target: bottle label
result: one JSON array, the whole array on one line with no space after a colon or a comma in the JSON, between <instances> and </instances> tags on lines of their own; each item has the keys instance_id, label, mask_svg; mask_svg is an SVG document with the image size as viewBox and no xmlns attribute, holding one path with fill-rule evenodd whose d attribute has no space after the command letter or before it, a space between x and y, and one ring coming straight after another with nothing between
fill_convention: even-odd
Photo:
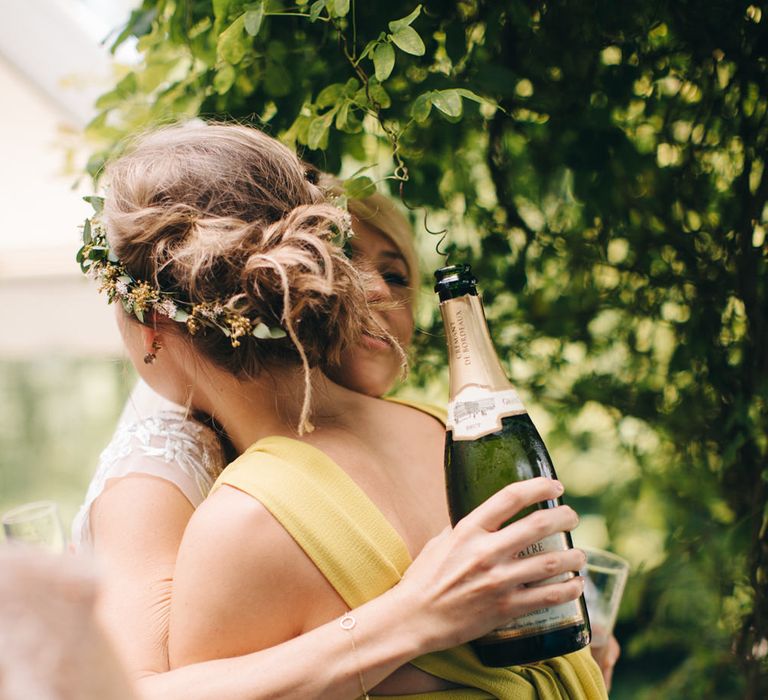
<instances>
[{"instance_id":1,"label":"bottle label","mask_svg":"<svg viewBox=\"0 0 768 700\"><path fill-rule=\"evenodd\" d=\"M475 385L469 385L461 389L449 404L446 428L452 432L453 440L473 440L502 429L502 418L512 415L524 414L527 412L515 389L507 389L500 391L494 391Z\"/></svg>"},{"instance_id":2,"label":"bottle label","mask_svg":"<svg viewBox=\"0 0 768 700\"><path fill-rule=\"evenodd\" d=\"M578 599L567 603L532 611L511 621L506 625L493 631L479 639L478 643L490 643L540 634L577 625L584 622L580 604ZM569 547L564 533L559 533L543 539L518 553L518 559L541 554L550 551L562 551ZM568 580L575 575L568 572L527 585L531 587L535 587Z\"/></svg>"}]
</instances>

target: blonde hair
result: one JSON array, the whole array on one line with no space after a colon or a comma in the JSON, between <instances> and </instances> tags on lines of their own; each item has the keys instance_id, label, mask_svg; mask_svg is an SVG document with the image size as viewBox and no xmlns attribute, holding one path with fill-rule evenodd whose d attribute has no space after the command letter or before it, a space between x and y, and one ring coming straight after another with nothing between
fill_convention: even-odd
<instances>
[{"instance_id":1,"label":"blonde hair","mask_svg":"<svg viewBox=\"0 0 768 700\"><path fill-rule=\"evenodd\" d=\"M403 257L408 271L410 300L415 306L421 272L414 242L414 233L411 225L389 196L376 192L363 198L348 198L347 207L352 216L376 229L390 239ZM323 174L319 184L329 196L339 196L344 194L343 182L332 176Z\"/></svg>"},{"instance_id":2,"label":"blonde hair","mask_svg":"<svg viewBox=\"0 0 768 700\"><path fill-rule=\"evenodd\" d=\"M310 368L325 362L338 363L342 351L365 333L378 337L388 337L369 312L363 282L340 248L338 237L346 227L346 212L327 203L321 189L307 180L305 168L291 150L256 129L235 125L197 123L164 127L139 137L121 157L107 166L108 190L103 215L110 246L131 275L192 304L219 304L232 311L286 330L287 338L260 340L247 334L236 349L223 333L202 328L190 339L199 352L234 375L253 377L268 362L301 362L305 370L305 395L299 430L309 428Z\"/></svg>"}]
</instances>

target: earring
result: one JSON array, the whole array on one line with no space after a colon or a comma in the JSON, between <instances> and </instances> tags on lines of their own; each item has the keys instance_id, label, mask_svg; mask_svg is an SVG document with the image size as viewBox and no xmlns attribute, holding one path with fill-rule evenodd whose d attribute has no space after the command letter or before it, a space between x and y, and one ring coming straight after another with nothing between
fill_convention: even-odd
<instances>
[{"instance_id":1,"label":"earring","mask_svg":"<svg viewBox=\"0 0 768 700\"><path fill-rule=\"evenodd\" d=\"M162 347L157 339L153 339L152 344L152 352L146 353L143 359L145 364L153 364L156 359L156 354Z\"/></svg>"}]
</instances>

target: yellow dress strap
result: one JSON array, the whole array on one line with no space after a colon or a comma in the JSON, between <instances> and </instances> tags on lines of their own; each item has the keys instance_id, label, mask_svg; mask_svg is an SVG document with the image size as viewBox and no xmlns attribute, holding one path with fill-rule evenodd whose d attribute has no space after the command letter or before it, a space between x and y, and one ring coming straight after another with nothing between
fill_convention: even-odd
<instances>
[{"instance_id":1,"label":"yellow dress strap","mask_svg":"<svg viewBox=\"0 0 768 700\"><path fill-rule=\"evenodd\" d=\"M379 596L399 581L411 562L409 552L401 537L357 484L327 455L309 444L282 437L271 437L259 441L222 472L211 491L225 484L250 494L264 505L298 543L351 609ZM398 697L392 696L387 700L485 700L496 698L503 700L601 700L607 698L599 671L588 650L533 665L496 669L483 666L467 645L415 658L413 665L440 678L462 685L464 689Z\"/></svg>"},{"instance_id":2,"label":"yellow dress strap","mask_svg":"<svg viewBox=\"0 0 768 700\"><path fill-rule=\"evenodd\" d=\"M403 540L378 509L348 475L327 455L309 444L288 438L275 436L260 440L224 470L213 486L212 492L223 484L230 485L251 495L262 503L300 545L350 608L354 608L383 593L397 583L411 562L410 555Z\"/></svg>"},{"instance_id":3,"label":"yellow dress strap","mask_svg":"<svg viewBox=\"0 0 768 700\"><path fill-rule=\"evenodd\" d=\"M396 397L387 397L386 400L395 403L411 407L433 417L442 424L445 425L447 418L447 410L446 408L420 402L413 401Z\"/></svg>"}]
</instances>

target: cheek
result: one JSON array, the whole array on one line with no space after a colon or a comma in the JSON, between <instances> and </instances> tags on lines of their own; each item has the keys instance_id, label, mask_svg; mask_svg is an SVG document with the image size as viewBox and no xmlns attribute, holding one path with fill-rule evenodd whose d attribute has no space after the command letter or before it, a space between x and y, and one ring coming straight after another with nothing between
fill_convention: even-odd
<instances>
[{"instance_id":1,"label":"cheek","mask_svg":"<svg viewBox=\"0 0 768 700\"><path fill-rule=\"evenodd\" d=\"M412 312L410 306L406 308L396 310L392 319L392 329L393 333L404 349L408 349L411 343L415 325Z\"/></svg>"}]
</instances>

